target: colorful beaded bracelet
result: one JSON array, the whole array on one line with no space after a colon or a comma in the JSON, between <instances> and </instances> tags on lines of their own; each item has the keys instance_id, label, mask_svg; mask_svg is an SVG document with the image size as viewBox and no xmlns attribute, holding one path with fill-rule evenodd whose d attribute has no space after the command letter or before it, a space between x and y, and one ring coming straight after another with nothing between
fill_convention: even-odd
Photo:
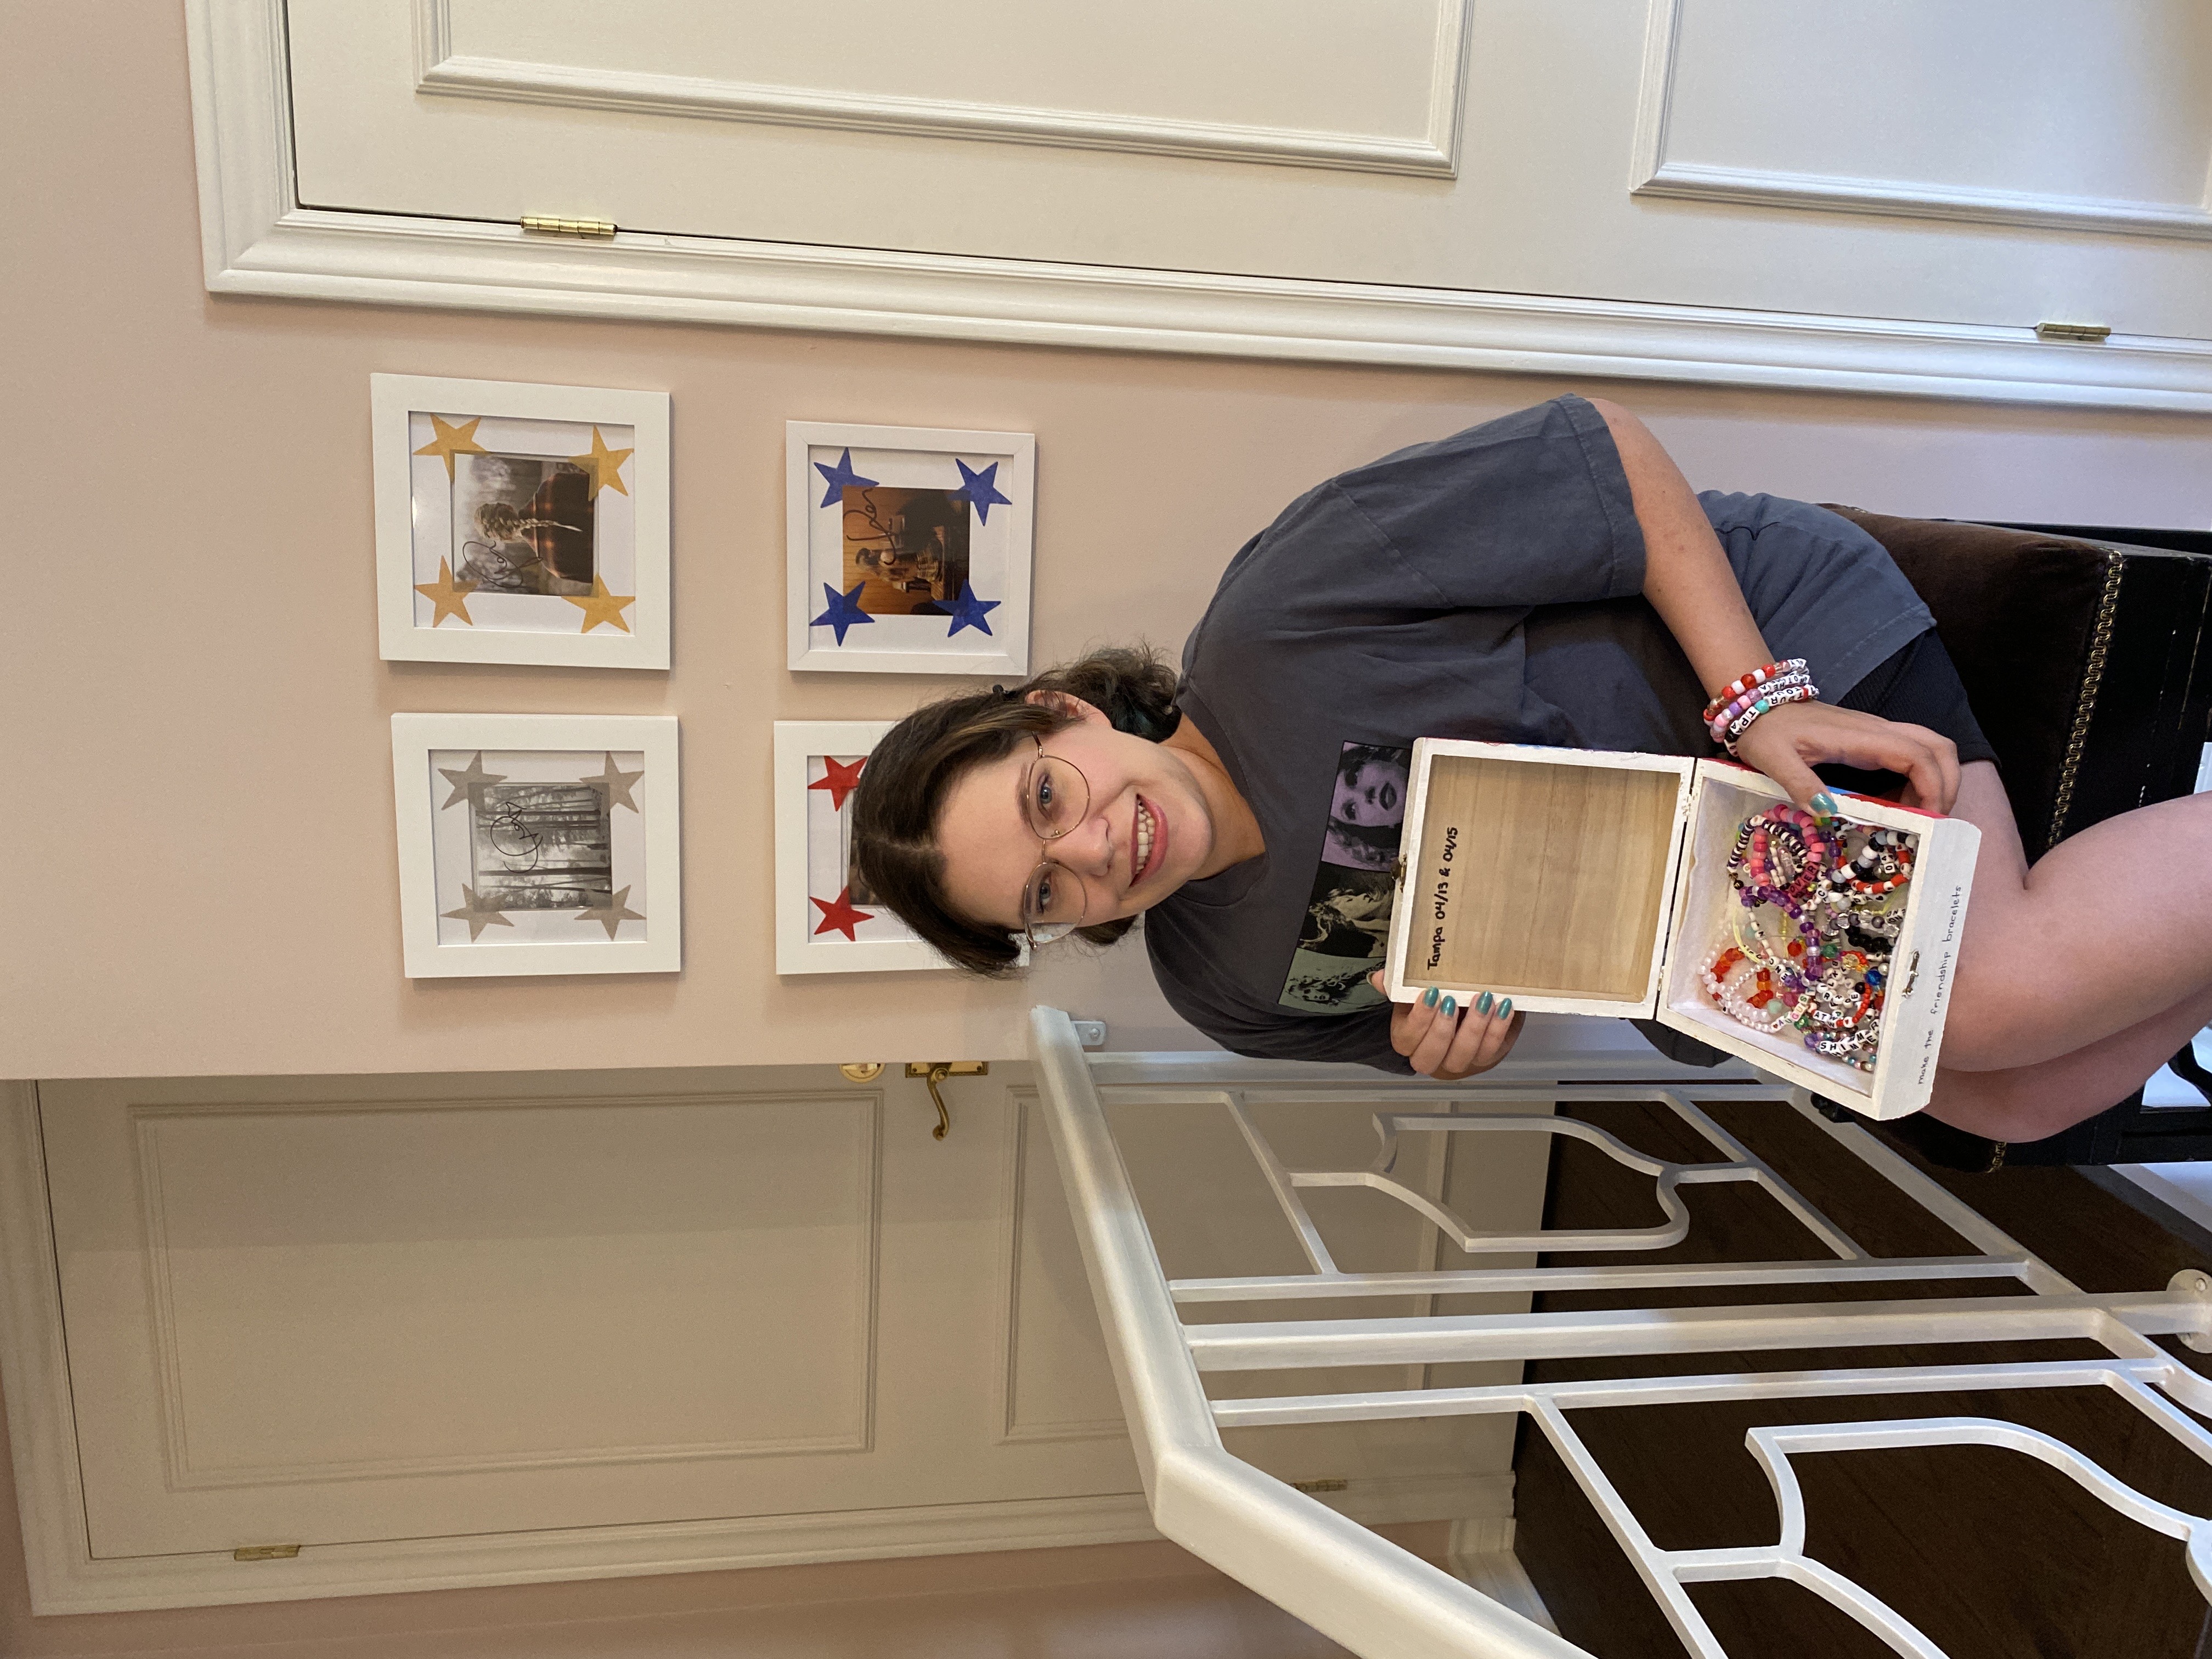
<instances>
[{"instance_id":1,"label":"colorful beaded bracelet","mask_svg":"<svg viewBox=\"0 0 2212 1659\"><path fill-rule=\"evenodd\" d=\"M1762 685L1787 673L1803 671L1808 666L1805 659L1789 659L1772 663L1754 670L1729 685L1711 701L1705 708L1704 718L1709 724L1721 709Z\"/></svg>"},{"instance_id":2,"label":"colorful beaded bracelet","mask_svg":"<svg viewBox=\"0 0 2212 1659\"><path fill-rule=\"evenodd\" d=\"M1788 688L1773 693L1756 703L1732 723L1721 740L1730 754L1735 754L1739 740L1757 720L1774 708L1793 702L1813 700L1817 697L1817 689L1808 685Z\"/></svg>"},{"instance_id":3,"label":"colorful beaded bracelet","mask_svg":"<svg viewBox=\"0 0 2212 1659\"><path fill-rule=\"evenodd\" d=\"M1817 692L1808 674L1799 670L1769 681L1766 685L1746 693L1707 719L1706 723L1716 741L1723 741L1729 727L1759 702L1771 698L1778 691L1798 687L1807 688L1817 697Z\"/></svg>"}]
</instances>

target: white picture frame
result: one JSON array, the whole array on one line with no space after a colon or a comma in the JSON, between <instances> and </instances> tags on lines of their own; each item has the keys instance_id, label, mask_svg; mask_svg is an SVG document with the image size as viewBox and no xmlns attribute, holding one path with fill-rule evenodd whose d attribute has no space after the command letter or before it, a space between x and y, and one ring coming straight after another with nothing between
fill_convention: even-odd
<instances>
[{"instance_id":1,"label":"white picture frame","mask_svg":"<svg viewBox=\"0 0 2212 1659\"><path fill-rule=\"evenodd\" d=\"M402 714L392 716L404 969L407 978L679 971L682 965L678 723L673 716Z\"/></svg>"},{"instance_id":2,"label":"white picture frame","mask_svg":"<svg viewBox=\"0 0 2212 1659\"><path fill-rule=\"evenodd\" d=\"M669 396L664 392L376 374L370 376L380 651L384 659L664 670L669 666Z\"/></svg>"},{"instance_id":3,"label":"white picture frame","mask_svg":"<svg viewBox=\"0 0 2212 1659\"><path fill-rule=\"evenodd\" d=\"M857 769L894 723L890 721L777 721L774 736L776 970L779 975L945 969L952 966L895 916L879 908L853 906L846 873L849 866L849 794L836 788L828 761Z\"/></svg>"},{"instance_id":4,"label":"white picture frame","mask_svg":"<svg viewBox=\"0 0 2212 1659\"><path fill-rule=\"evenodd\" d=\"M1032 434L787 421L787 483L788 667L793 671L988 675L1019 679L1028 675L1036 448Z\"/></svg>"}]
</instances>

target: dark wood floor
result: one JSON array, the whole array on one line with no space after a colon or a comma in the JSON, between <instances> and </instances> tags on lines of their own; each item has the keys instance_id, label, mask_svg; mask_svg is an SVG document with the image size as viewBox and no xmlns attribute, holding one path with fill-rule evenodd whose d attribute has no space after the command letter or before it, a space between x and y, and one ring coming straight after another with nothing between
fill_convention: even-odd
<instances>
[{"instance_id":1,"label":"dark wood floor","mask_svg":"<svg viewBox=\"0 0 2212 1659\"><path fill-rule=\"evenodd\" d=\"M1808 1509L1808 1553L1890 1602L1955 1659L2196 1659L2208 1653L2206 1604L2186 1573L2182 1546L2117 1516L2056 1471L2006 1449L1948 1447L1811 1455L1794 1460ZM1778 1522L1771 1489L1743 1443L1751 1425L1947 1415L2003 1418L2060 1437L2146 1494L2197 1515L2212 1515L2212 1471L2107 1389L2067 1389L1595 1410L1573 1413L1575 1427L1657 1542L1667 1548L1773 1542ZM2025 1169L1976 1176L1929 1173L2087 1291L2156 1291L2182 1267L2212 1267L2212 1239L2106 1171ZM1680 1659L1685 1650L1541 1432L1523 1419L1516 1462L1517 1552L1566 1636L1604 1659ZM1787 1107L1749 1104L1709 1109L1864 1247L1883 1255L1957 1254L1965 1244ZM1696 1587L1691 1593L1734 1659L1885 1659L1891 1650L1809 1591L1772 1581ZM1816 1257L1826 1254L1778 1204L1747 1185L1686 1188L1694 1221L1689 1238L1669 1251L1558 1261L1705 1261ZM1683 1361L1549 1361L1530 1365L1528 1380L2090 1356L2102 1352L2086 1343L2033 1343L2005 1350L1876 1349L1703 1356ZM1641 1225L1660 1218L1650 1182L1580 1143L1556 1139L1547 1226ZM2007 1280L1854 1287L1547 1295L1545 1309L2018 1293ZM1627 1104L1572 1109L1646 1152L1685 1162L1710 1160L1711 1148L1664 1108Z\"/></svg>"}]
</instances>

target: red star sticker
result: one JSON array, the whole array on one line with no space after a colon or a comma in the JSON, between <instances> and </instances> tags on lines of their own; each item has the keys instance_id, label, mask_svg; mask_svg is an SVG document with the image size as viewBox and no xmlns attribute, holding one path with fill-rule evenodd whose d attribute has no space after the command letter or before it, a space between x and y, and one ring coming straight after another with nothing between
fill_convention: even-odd
<instances>
[{"instance_id":1,"label":"red star sticker","mask_svg":"<svg viewBox=\"0 0 2212 1659\"><path fill-rule=\"evenodd\" d=\"M870 919L870 913L854 905L849 901L850 890L848 886L841 890L835 902L810 897L810 902L823 912L819 924L814 931L816 935L834 931L842 931L849 942L857 942L854 929L858 924Z\"/></svg>"},{"instance_id":2,"label":"red star sticker","mask_svg":"<svg viewBox=\"0 0 2212 1659\"><path fill-rule=\"evenodd\" d=\"M828 790L831 796L833 811L841 811L848 796L856 786L860 772L866 763L866 756L848 763L824 756L823 760L827 770L825 776L807 786L810 790Z\"/></svg>"}]
</instances>

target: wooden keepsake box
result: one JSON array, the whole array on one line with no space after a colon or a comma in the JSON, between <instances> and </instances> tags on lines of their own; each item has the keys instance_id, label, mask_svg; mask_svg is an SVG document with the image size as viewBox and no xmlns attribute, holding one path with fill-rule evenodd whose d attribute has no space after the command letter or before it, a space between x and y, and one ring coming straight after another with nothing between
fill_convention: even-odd
<instances>
[{"instance_id":1,"label":"wooden keepsake box","mask_svg":"<svg viewBox=\"0 0 2212 1659\"><path fill-rule=\"evenodd\" d=\"M1887 992L1875 1066L1870 1073L1810 1051L1795 1030L1760 1034L1712 1005L1702 981L1741 907L1727 875L1730 851L1744 819L1789 799L1763 775L1731 762L1425 738L1413 746L1401 867L1386 957L1390 997L1414 1001L1432 987L1465 1000L1489 990L1525 1011L1651 1018L1874 1119L1904 1117L1928 1103L1980 832L1972 823L1835 791L1844 821L1901 830L1915 839L1915 860Z\"/></svg>"}]
</instances>

